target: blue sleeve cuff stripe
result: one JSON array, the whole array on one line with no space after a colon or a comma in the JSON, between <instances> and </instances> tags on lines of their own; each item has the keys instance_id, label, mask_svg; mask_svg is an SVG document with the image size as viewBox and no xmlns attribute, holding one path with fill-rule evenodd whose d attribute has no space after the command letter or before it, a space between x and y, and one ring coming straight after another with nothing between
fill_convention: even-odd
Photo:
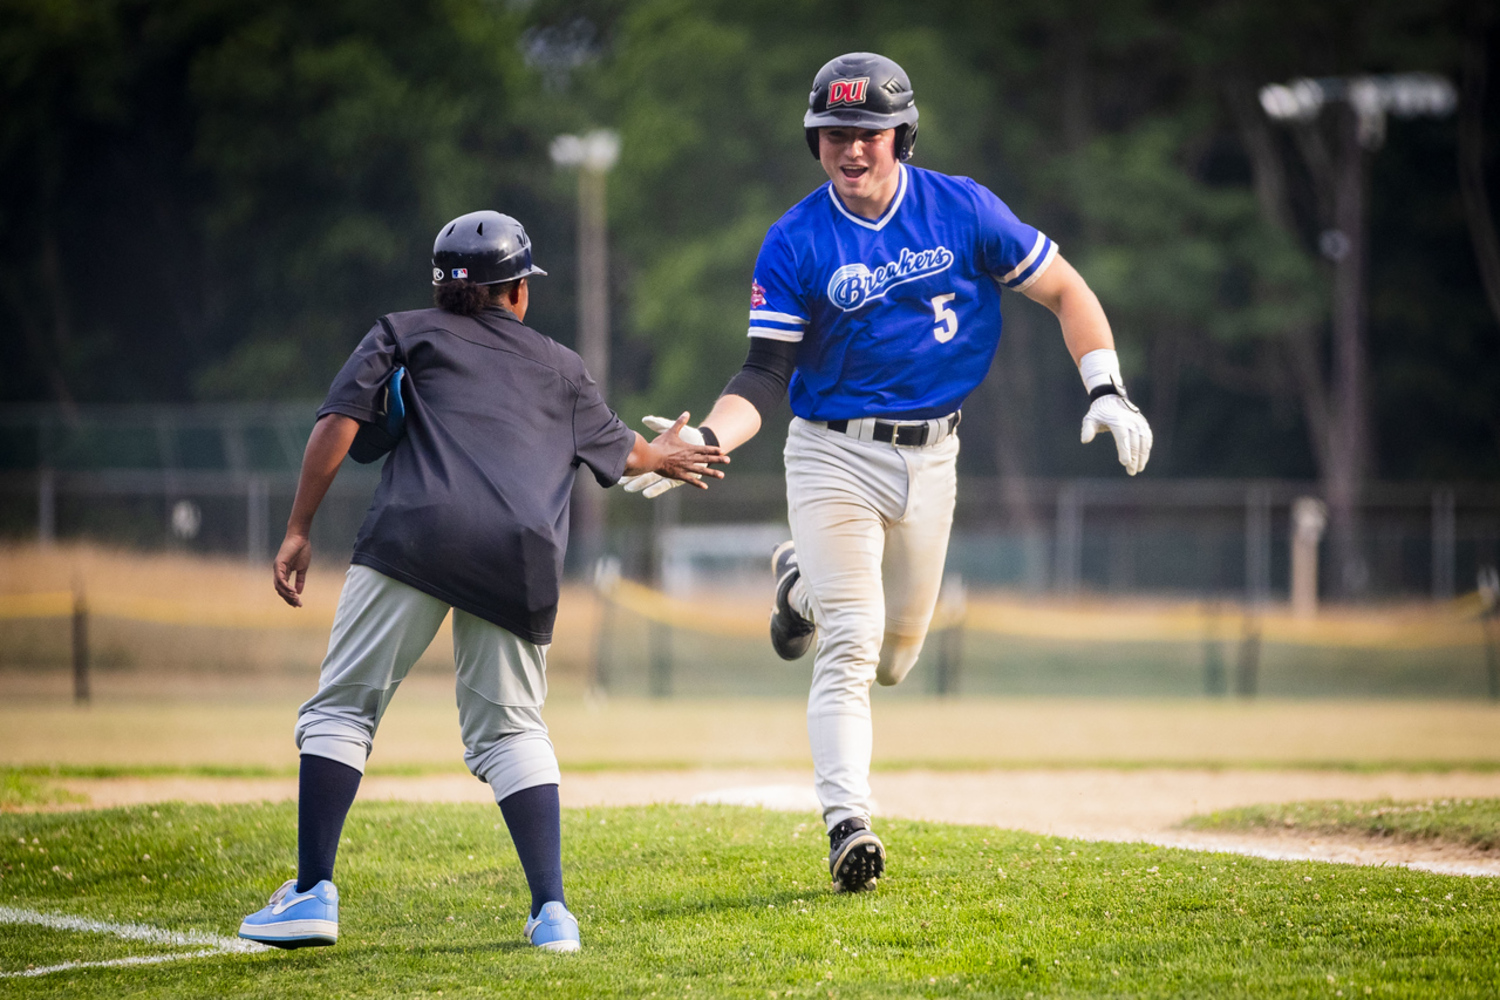
<instances>
[{"instance_id":1,"label":"blue sleeve cuff stripe","mask_svg":"<svg viewBox=\"0 0 1500 1000\"><path fill-rule=\"evenodd\" d=\"M1047 249L1051 241L1042 232L1037 232L1036 239L1027 255L1009 272L998 278L999 282L1006 287L1013 288L1032 268L1035 263L1044 258Z\"/></svg>"},{"instance_id":2,"label":"blue sleeve cuff stripe","mask_svg":"<svg viewBox=\"0 0 1500 1000\"><path fill-rule=\"evenodd\" d=\"M1045 272L1057 255L1057 246L1048 239L1043 253L1037 261L1013 283L1007 287L1020 292L1030 285Z\"/></svg>"}]
</instances>

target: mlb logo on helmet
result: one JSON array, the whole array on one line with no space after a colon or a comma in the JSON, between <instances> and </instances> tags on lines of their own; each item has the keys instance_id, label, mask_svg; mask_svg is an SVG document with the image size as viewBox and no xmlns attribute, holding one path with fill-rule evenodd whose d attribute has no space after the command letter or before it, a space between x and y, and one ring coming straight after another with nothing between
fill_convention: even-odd
<instances>
[{"instance_id":1,"label":"mlb logo on helmet","mask_svg":"<svg viewBox=\"0 0 1500 1000\"><path fill-rule=\"evenodd\" d=\"M869 78L833 80L830 84L827 106L832 107L836 105L855 105L864 104Z\"/></svg>"},{"instance_id":2,"label":"mlb logo on helmet","mask_svg":"<svg viewBox=\"0 0 1500 1000\"><path fill-rule=\"evenodd\" d=\"M468 279L468 268L454 268L452 271L452 277L455 279Z\"/></svg>"}]
</instances>

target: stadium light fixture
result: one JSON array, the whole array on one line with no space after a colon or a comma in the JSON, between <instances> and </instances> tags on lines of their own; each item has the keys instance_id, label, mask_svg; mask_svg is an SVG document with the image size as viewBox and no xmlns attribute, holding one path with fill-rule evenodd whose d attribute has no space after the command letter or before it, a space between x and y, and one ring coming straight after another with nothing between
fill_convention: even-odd
<instances>
[{"instance_id":1,"label":"stadium light fixture","mask_svg":"<svg viewBox=\"0 0 1500 1000\"><path fill-rule=\"evenodd\" d=\"M550 155L555 165L562 167L574 167L600 173L609 171L617 162L620 149L620 138L617 132L601 129L592 131L581 136L568 134L557 136L550 145Z\"/></svg>"},{"instance_id":2,"label":"stadium light fixture","mask_svg":"<svg viewBox=\"0 0 1500 1000\"><path fill-rule=\"evenodd\" d=\"M1457 107L1458 94L1449 80L1429 72L1311 79L1303 78L1263 87L1259 93L1260 106L1271 120L1300 127L1303 152L1321 190L1331 193L1322 213L1328 226L1318 235L1318 250L1333 263L1331 371L1333 408L1330 418L1331 456L1324 471L1333 538L1336 575L1346 596L1363 592L1369 572L1360 549L1357 503L1369 463L1370 422L1367 380L1367 324L1366 261L1368 250L1368 162L1385 141L1387 118L1445 117ZM1341 103L1348 111L1335 115L1331 147L1313 126L1326 106ZM1316 602L1316 574L1302 583L1313 591L1294 603L1301 613L1311 614Z\"/></svg>"},{"instance_id":3,"label":"stadium light fixture","mask_svg":"<svg viewBox=\"0 0 1500 1000\"><path fill-rule=\"evenodd\" d=\"M1347 103L1356 114L1359 142L1365 149L1377 149L1384 143L1386 116L1393 115L1400 118L1441 117L1451 113L1457 107L1457 92L1451 82L1437 74L1421 73L1387 74L1343 78L1297 79L1285 84L1274 84L1263 87L1258 95L1262 108L1272 120L1304 123L1314 121L1325 105L1341 101Z\"/></svg>"}]
</instances>

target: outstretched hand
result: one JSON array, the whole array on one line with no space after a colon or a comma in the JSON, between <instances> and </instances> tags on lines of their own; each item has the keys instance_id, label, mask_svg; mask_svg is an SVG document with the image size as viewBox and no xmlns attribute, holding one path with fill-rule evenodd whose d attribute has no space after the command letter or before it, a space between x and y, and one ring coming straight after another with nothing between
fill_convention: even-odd
<instances>
[{"instance_id":1,"label":"outstretched hand","mask_svg":"<svg viewBox=\"0 0 1500 1000\"><path fill-rule=\"evenodd\" d=\"M701 431L687 425L690 414L684 411L675 422L656 416L646 416L642 422L648 429L659 432L659 436L649 443L638 436L637 444L627 463L627 475L620 480L626 492L641 492L648 498L654 498L685 483L705 490L708 485L702 481L704 476L723 479L723 472L709 467L710 463L721 464L730 462L729 456L719 447L706 445Z\"/></svg>"}]
</instances>

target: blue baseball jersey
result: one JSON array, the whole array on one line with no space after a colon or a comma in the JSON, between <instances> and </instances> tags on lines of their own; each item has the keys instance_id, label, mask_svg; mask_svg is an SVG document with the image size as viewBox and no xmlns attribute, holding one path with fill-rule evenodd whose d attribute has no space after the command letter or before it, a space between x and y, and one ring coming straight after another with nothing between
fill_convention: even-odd
<instances>
[{"instance_id":1,"label":"blue baseball jersey","mask_svg":"<svg viewBox=\"0 0 1500 1000\"><path fill-rule=\"evenodd\" d=\"M830 181L802 200L771 227L756 260L748 335L799 343L789 395L794 414L820 421L877 416L923 419L952 413L983 380L992 362L1002 330L998 288L1025 289L1054 261L1058 248L1046 235L1020 221L1001 200L978 182L900 164L897 194L883 216L871 221L845 208Z\"/></svg>"}]
</instances>

